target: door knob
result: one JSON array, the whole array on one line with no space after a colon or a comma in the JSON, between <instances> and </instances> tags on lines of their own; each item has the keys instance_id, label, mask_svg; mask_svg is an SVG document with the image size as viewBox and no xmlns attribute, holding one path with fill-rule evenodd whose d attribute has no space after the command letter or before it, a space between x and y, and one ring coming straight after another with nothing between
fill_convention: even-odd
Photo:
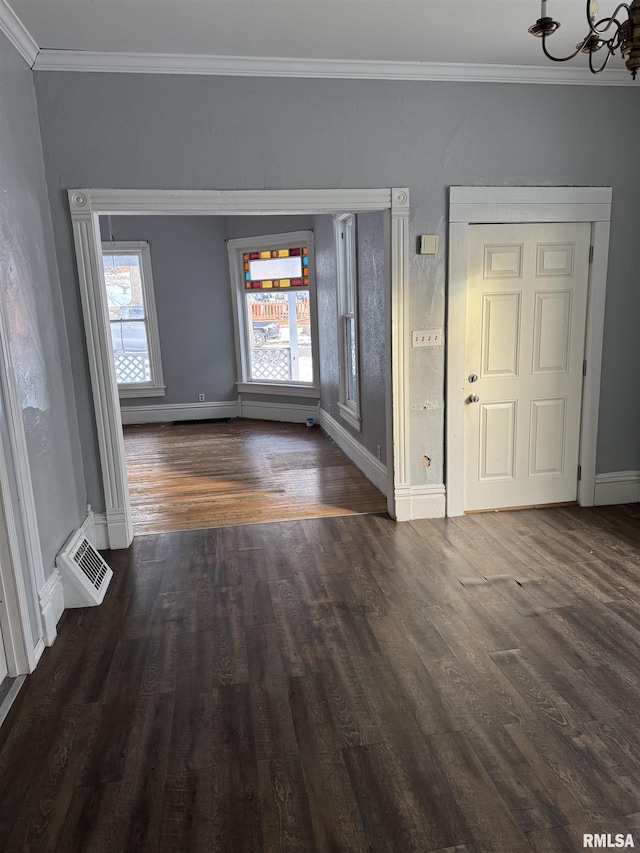
<instances>
[{"instance_id":1,"label":"door knob","mask_svg":"<svg viewBox=\"0 0 640 853\"><path fill-rule=\"evenodd\" d=\"M474 394L470 394L467 399L468 404L469 403L475 403L479 402L480 399L478 395Z\"/></svg>"}]
</instances>

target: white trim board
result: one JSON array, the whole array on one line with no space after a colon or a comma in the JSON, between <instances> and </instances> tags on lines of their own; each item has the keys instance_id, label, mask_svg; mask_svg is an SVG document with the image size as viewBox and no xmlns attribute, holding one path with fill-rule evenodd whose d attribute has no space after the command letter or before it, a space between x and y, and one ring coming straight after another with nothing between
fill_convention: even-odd
<instances>
[{"instance_id":1,"label":"white trim board","mask_svg":"<svg viewBox=\"0 0 640 853\"><path fill-rule=\"evenodd\" d=\"M640 471L626 471L600 474L595 476L595 495L594 504L598 506L633 503L640 502Z\"/></svg>"},{"instance_id":2,"label":"white trim board","mask_svg":"<svg viewBox=\"0 0 640 853\"><path fill-rule=\"evenodd\" d=\"M582 476L578 484L578 503L583 506L593 506L595 497L595 470L608 253L612 190L608 187L450 187L449 207L447 369L446 400L447 422L446 433L447 513L453 517L464 513L464 450L462 402L466 387L464 364L466 324L467 243L470 224L481 223L561 222L591 222L591 243L593 247L593 260L590 266L585 347L587 370L583 385L579 462Z\"/></svg>"},{"instance_id":3,"label":"white trim board","mask_svg":"<svg viewBox=\"0 0 640 853\"><path fill-rule=\"evenodd\" d=\"M111 349L101 258L100 215L129 213L163 215L314 214L350 211L384 211L391 215L390 257L391 283L390 359L393 369L387 399L392 412L386 444L394 450L394 486L406 485L407 467L406 453L409 446L408 379L403 367L407 364L409 255L408 225L410 208L408 188L237 191L227 190L117 190L84 188L68 190L93 398L110 548L126 548L134 538L125 462L120 410ZM272 404L262 404L259 409L263 418L267 409Z\"/></svg>"},{"instance_id":4,"label":"white trim board","mask_svg":"<svg viewBox=\"0 0 640 853\"><path fill-rule=\"evenodd\" d=\"M90 51L41 49L35 58L34 70L121 73L172 74L265 77L379 80L435 81L543 84L605 86L634 86L630 74L624 69L609 69L603 75L594 75L586 68L553 65L527 66L469 63L436 63L432 62L268 57Z\"/></svg>"},{"instance_id":5,"label":"white trim board","mask_svg":"<svg viewBox=\"0 0 640 853\"><path fill-rule=\"evenodd\" d=\"M0 0L0 30L14 46L30 67L34 67L39 51L39 47L22 22L5 0Z\"/></svg>"},{"instance_id":6,"label":"white trim board","mask_svg":"<svg viewBox=\"0 0 640 853\"><path fill-rule=\"evenodd\" d=\"M406 521L424 518L440 518L445 516L446 493L444 484L428 484L421 486L406 487L396 490L395 497L396 517L397 521Z\"/></svg>"},{"instance_id":7,"label":"white trim board","mask_svg":"<svg viewBox=\"0 0 640 853\"><path fill-rule=\"evenodd\" d=\"M252 401L239 398L239 417L249 419L298 423L305 423L308 418L318 419L318 403L312 403L305 405Z\"/></svg>"},{"instance_id":8,"label":"white trim board","mask_svg":"<svg viewBox=\"0 0 640 853\"><path fill-rule=\"evenodd\" d=\"M240 415L240 405L239 400L231 401L178 404L169 404L130 406L120 406L122 425L156 423L168 423L176 421L235 418Z\"/></svg>"},{"instance_id":9,"label":"white trim board","mask_svg":"<svg viewBox=\"0 0 640 853\"><path fill-rule=\"evenodd\" d=\"M57 631L56 627L64 611L64 593L61 575L55 568L39 592L40 606L42 616L44 632L44 640L47 646L51 646L57 635Z\"/></svg>"},{"instance_id":10,"label":"white trim board","mask_svg":"<svg viewBox=\"0 0 640 853\"><path fill-rule=\"evenodd\" d=\"M319 422L321 427L353 463L382 494L388 497L388 474L387 467L349 433L340 423L324 410L319 409Z\"/></svg>"}]
</instances>

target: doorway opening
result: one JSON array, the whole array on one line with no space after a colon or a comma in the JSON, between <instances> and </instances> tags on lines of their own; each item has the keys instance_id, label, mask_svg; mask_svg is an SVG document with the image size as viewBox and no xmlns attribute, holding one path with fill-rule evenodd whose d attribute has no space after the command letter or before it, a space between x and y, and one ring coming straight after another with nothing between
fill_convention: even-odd
<instances>
[{"instance_id":1,"label":"doorway opening","mask_svg":"<svg viewBox=\"0 0 640 853\"><path fill-rule=\"evenodd\" d=\"M378 406L378 416L383 422L384 437L370 450L360 445L338 419L338 411L324 411L318 405L320 394L315 382L305 383L304 378L291 388L278 384L277 390L246 388L243 373L234 374L236 396L202 401L209 411L200 410L197 416L243 417L304 422L310 417L323 426L332 438L354 446L357 464L385 493L387 509L394 507L396 471L404 477L404 465L398 466L398 444L392 428L404 426L392 419L392 410L403 396L404 386L390 369L392 348L390 315L395 301L394 293L404 287L404 267L399 276L398 253L402 258L406 247L400 225L406 225L408 198L404 191L368 191L253 193L184 193L176 200L176 193L129 193L117 191L78 191L70 194L77 250L89 263L79 266L83 304L92 304L95 311L84 311L89 349L98 357L89 359L94 372L94 402L103 428L98 433L107 502L104 525L106 544L111 547L127 547L133 533L124 461L124 442L116 436L120 426L120 405L113 405L115 379L109 359L110 334L105 334L105 295L100 292L101 278L97 248L101 216L139 218L149 214L156 219L174 215L222 217L238 222L248 208L238 210L238 202L251 200L251 219L258 214L264 222L278 216L324 216L332 222L334 214L352 210L356 215L385 210L385 231L390 249L387 256L386 315L381 318L386 367L382 405ZM157 408L164 407L163 416L150 419L160 421L189 419L190 409L201 402L179 406L164 399ZM123 423L136 423L137 401L124 398L122 402ZM162 352L165 383L169 385L167 363ZM242 366L242 354L237 340L234 353ZM387 465L380 462L387 443ZM397 207L393 225L387 214ZM263 226L261 233L273 233L273 228ZM131 235L116 234L118 240ZM394 366L403 363L399 356Z\"/></svg>"}]
</instances>

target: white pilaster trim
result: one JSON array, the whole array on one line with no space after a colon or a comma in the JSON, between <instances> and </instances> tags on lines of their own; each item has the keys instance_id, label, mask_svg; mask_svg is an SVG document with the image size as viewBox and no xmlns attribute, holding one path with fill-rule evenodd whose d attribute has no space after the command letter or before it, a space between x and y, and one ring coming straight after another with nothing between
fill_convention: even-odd
<instances>
[{"instance_id":1,"label":"white pilaster trim","mask_svg":"<svg viewBox=\"0 0 640 853\"><path fill-rule=\"evenodd\" d=\"M423 518L438 518L445 517L446 493L444 484L429 484L420 486L405 486L395 490L396 521L406 521Z\"/></svg>"},{"instance_id":2,"label":"white pilaster trim","mask_svg":"<svg viewBox=\"0 0 640 853\"><path fill-rule=\"evenodd\" d=\"M604 75L594 75L586 68L547 65L535 66L522 66L476 63L443 63L412 61L357 60L342 59L231 56L184 54L87 51L41 49L35 62L34 70L121 73L170 74L333 79L475 82L615 86L632 86L633 82L628 72L622 69L610 69Z\"/></svg>"},{"instance_id":3,"label":"white pilaster trim","mask_svg":"<svg viewBox=\"0 0 640 853\"><path fill-rule=\"evenodd\" d=\"M410 449L410 421L408 416L409 384L409 222L410 203L408 188L393 188L392 193L391 224L391 242L396 248L391 257L391 383L393 422L392 426L393 498L398 494L400 489L408 485L410 480L408 456ZM397 518L397 509L390 504L388 512Z\"/></svg>"},{"instance_id":4,"label":"white pilaster trim","mask_svg":"<svg viewBox=\"0 0 640 853\"><path fill-rule=\"evenodd\" d=\"M121 406L121 420L124 425L155 423L170 423L175 421L235 418L239 416L240 408L238 400L228 401L195 403L128 406Z\"/></svg>"},{"instance_id":5,"label":"white pilaster trim","mask_svg":"<svg viewBox=\"0 0 640 853\"><path fill-rule=\"evenodd\" d=\"M447 514L452 516L464 513L464 478L463 403L465 388L464 356L466 337L467 242L470 225L477 223L563 222L591 222L593 259L590 265L585 340L587 369L583 384L579 463L583 474L577 488L579 505L593 505L595 497L595 469L601 373L603 330L612 192L610 187L526 187L451 187L449 201L448 324L446 411L447 415L446 456L447 486Z\"/></svg>"},{"instance_id":6,"label":"white pilaster trim","mask_svg":"<svg viewBox=\"0 0 640 853\"><path fill-rule=\"evenodd\" d=\"M124 462L124 448L119 411L119 401L113 361L110 350L110 336L106 320L108 313L105 290L102 284L101 244L98 213L92 213L88 196L78 192L71 194L72 220L91 379L106 507L110 546L125 548L131 544L133 536L126 469ZM115 525L112 533L111 524Z\"/></svg>"},{"instance_id":7,"label":"white pilaster trim","mask_svg":"<svg viewBox=\"0 0 640 853\"><path fill-rule=\"evenodd\" d=\"M64 611L64 594L61 575L55 568L39 592L40 609L42 616L44 632L44 641L47 646L51 646L57 635L57 631L56 627Z\"/></svg>"},{"instance_id":8,"label":"white pilaster trim","mask_svg":"<svg viewBox=\"0 0 640 853\"><path fill-rule=\"evenodd\" d=\"M595 475L595 495L594 502L595 506L622 504L640 502L640 471L624 471L599 474Z\"/></svg>"},{"instance_id":9,"label":"white pilaster trim","mask_svg":"<svg viewBox=\"0 0 640 853\"><path fill-rule=\"evenodd\" d=\"M388 486L388 475L387 466L379 460L344 428L340 423L324 410L320 408L319 415L319 422L321 427L338 446L352 462L383 495L387 496Z\"/></svg>"},{"instance_id":10,"label":"white pilaster trim","mask_svg":"<svg viewBox=\"0 0 640 853\"><path fill-rule=\"evenodd\" d=\"M39 52L39 47L20 19L5 0L0 0L0 30L9 40L25 60L30 67L33 67Z\"/></svg>"}]
</instances>

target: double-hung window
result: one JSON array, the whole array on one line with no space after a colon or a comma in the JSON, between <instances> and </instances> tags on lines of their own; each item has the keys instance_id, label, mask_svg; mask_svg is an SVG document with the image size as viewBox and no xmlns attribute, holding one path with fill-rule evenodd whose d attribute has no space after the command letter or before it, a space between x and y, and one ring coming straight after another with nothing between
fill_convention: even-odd
<instances>
[{"instance_id":1,"label":"double-hung window","mask_svg":"<svg viewBox=\"0 0 640 853\"><path fill-rule=\"evenodd\" d=\"M309 230L284 234L228 240L228 247L234 308L238 366L238 390L243 391L317 397L319 384L317 360L313 250L313 234Z\"/></svg>"},{"instance_id":2,"label":"double-hung window","mask_svg":"<svg viewBox=\"0 0 640 853\"><path fill-rule=\"evenodd\" d=\"M103 268L116 379L120 397L163 396L165 389L162 372L158 329L153 288L149 244L145 242L103 242Z\"/></svg>"},{"instance_id":3,"label":"double-hung window","mask_svg":"<svg viewBox=\"0 0 640 853\"><path fill-rule=\"evenodd\" d=\"M340 417L358 431L361 427L358 352L358 321L357 310L358 304L357 285L355 217L351 214L342 214L334 218L337 266L338 346L339 370L340 375L338 408Z\"/></svg>"}]
</instances>

